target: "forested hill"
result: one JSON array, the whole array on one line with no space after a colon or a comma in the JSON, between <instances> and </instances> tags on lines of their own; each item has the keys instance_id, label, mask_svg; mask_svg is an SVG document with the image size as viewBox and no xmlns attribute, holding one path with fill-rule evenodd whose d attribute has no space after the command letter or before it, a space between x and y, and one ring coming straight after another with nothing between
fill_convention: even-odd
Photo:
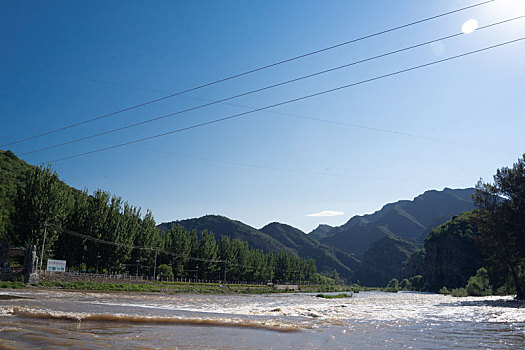
<instances>
[{"instance_id":1,"label":"forested hill","mask_svg":"<svg viewBox=\"0 0 525 350\"><path fill-rule=\"evenodd\" d=\"M220 236L227 235L232 239L239 239L243 241L247 241L252 247L266 251L289 251L289 248L269 235L239 221L233 220L223 216L215 215L207 215L200 218L196 218L170 222L166 223L162 223L157 226L160 230L167 231L173 226L179 225L190 231L195 230L199 233L205 230L215 235L216 239L220 239Z\"/></svg>"},{"instance_id":2,"label":"forested hill","mask_svg":"<svg viewBox=\"0 0 525 350\"><path fill-rule=\"evenodd\" d=\"M300 230L291 226L279 223L272 223L267 225L259 230L244 223L221 216L215 215L209 215L199 218L189 219L160 224L158 227L161 231L168 231L171 227L179 225L188 230L195 230L198 232L207 231L214 234L217 240L220 240L222 236L228 236L232 239L238 239L248 242L251 247L265 251L284 251L293 253L303 258L308 259L312 258L316 260L317 269L320 271L330 271L337 270L343 277L350 278L355 270L361 264L358 260L346 253L333 247L328 246L320 243Z\"/></svg>"},{"instance_id":3,"label":"forested hill","mask_svg":"<svg viewBox=\"0 0 525 350\"><path fill-rule=\"evenodd\" d=\"M25 181L27 172L34 167L18 158L10 151L6 151L0 150L0 234L7 231L8 227L10 224L10 216L14 209L14 200L17 191L17 187L21 185Z\"/></svg>"},{"instance_id":4,"label":"forested hill","mask_svg":"<svg viewBox=\"0 0 525 350\"><path fill-rule=\"evenodd\" d=\"M474 206L471 196L474 192L474 188L460 189L452 189L446 188L442 191L430 190L411 200L404 200L387 204L380 210L372 214L352 217L346 224L334 228L328 232L323 232L319 242L335 246L349 253L353 253L358 257L363 257L365 253L373 243L386 235L391 234L419 245L423 244L428 233L431 229L443 223L462 212L472 210Z\"/></svg>"}]
</instances>

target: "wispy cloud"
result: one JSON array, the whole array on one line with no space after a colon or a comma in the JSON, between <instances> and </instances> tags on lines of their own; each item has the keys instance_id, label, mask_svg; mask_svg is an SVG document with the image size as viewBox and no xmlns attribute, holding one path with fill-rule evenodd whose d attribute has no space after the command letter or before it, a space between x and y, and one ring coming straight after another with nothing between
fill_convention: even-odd
<instances>
[{"instance_id":1,"label":"wispy cloud","mask_svg":"<svg viewBox=\"0 0 525 350\"><path fill-rule=\"evenodd\" d=\"M326 211L322 211L315 213L305 215L308 217L328 217L344 215L344 212L339 211L335 211L327 210Z\"/></svg>"}]
</instances>

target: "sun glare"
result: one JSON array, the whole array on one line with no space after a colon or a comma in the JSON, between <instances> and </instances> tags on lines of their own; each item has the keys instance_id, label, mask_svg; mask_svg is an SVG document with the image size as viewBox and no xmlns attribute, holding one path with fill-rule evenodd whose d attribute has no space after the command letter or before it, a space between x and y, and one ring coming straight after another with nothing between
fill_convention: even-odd
<instances>
[{"instance_id":1,"label":"sun glare","mask_svg":"<svg viewBox=\"0 0 525 350\"><path fill-rule=\"evenodd\" d=\"M461 29L463 33L468 34L474 32L478 27L478 21L475 19L469 19L462 25Z\"/></svg>"},{"instance_id":2,"label":"sun glare","mask_svg":"<svg viewBox=\"0 0 525 350\"><path fill-rule=\"evenodd\" d=\"M525 0L498 0L495 2L496 6L496 10L499 14L512 15L520 15L525 13Z\"/></svg>"}]
</instances>

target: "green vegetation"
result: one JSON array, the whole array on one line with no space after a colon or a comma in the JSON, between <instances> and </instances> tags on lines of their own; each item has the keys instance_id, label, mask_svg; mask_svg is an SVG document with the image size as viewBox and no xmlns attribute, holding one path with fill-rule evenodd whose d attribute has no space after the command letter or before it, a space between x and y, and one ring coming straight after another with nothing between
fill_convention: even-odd
<instances>
[{"instance_id":1,"label":"green vegetation","mask_svg":"<svg viewBox=\"0 0 525 350\"><path fill-rule=\"evenodd\" d=\"M405 265L410 258L418 249L417 245L392 235L387 235L372 244L364 256L361 267L356 271L355 279L360 283L369 286L385 286L393 277L398 278L403 277L403 269Z\"/></svg>"},{"instance_id":2,"label":"green vegetation","mask_svg":"<svg viewBox=\"0 0 525 350\"><path fill-rule=\"evenodd\" d=\"M444 286L448 288L457 288L465 285L469 277L473 275L481 266L482 256L477 245L478 235L477 227L473 223L473 212L465 212L453 218L445 223L430 231L425 243L426 257L426 266L427 288L432 291L436 291L440 288Z\"/></svg>"},{"instance_id":3,"label":"green vegetation","mask_svg":"<svg viewBox=\"0 0 525 350\"><path fill-rule=\"evenodd\" d=\"M105 291L140 292L167 293L167 294L188 293L213 294L223 294L227 293L238 294L258 294L281 293L297 292L306 293L315 293L346 292L353 289L351 287L345 286L317 285L299 285L299 290L283 289L277 289L271 286L262 284L231 284L203 283L175 282L153 282L140 284L122 283L90 282L60 282L42 282L37 284L36 287L49 288L56 288L70 290ZM9 286L15 285L11 282L7 282ZM19 287L4 287L7 288L17 288Z\"/></svg>"},{"instance_id":4,"label":"green vegetation","mask_svg":"<svg viewBox=\"0 0 525 350\"><path fill-rule=\"evenodd\" d=\"M394 279L391 279L384 290L386 292L390 292L397 293L399 290L399 282L397 279L393 278Z\"/></svg>"},{"instance_id":5,"label":"green vegetation","mask_svg":"<svg viewBox=\"0 0 525 350\"><path fill-rule=\"evenodd\" d=\"M25 182L26 174L34 167L20 160L10 151L4 151L0 150L0 236L5 232L12 231L13 227L12 226L11 216L14 211L14 200L17 194L17 188Z\"/></svg>"},{"instance_id":6,"label":"green vegetation","mask_svg":"<svg viewBox=\"0 0 525 350\"><path fill-rule=\"evenodd\" d=\"M448 292L448 288L444 287L438 293L445 294L451 294L456 297L477 296L487 296L492 295L492 288L489 281L488 273L486 269L482 267L477 271L475 275L470 277L467 284L464 288L458 288L454 289L450 292Z\"/></svg>"},{"instance_id":7,"label":"green vegetation","mask_svg":"<svg viewBox=\"0 0 525 350\"><path fill-rule=\"evenodd\" d=\"M142 213L140 208L134 207L120 198L102 190L96 190L91 196L85 191L78 191L67 186L50 167L33 167L20 160L11 152L0 151L1 176L0 190L0 235L7 234L9 243L16 246L37 245L39 253L45 237L44 264L47 258L56 258L66 260L69 268L78 272L126 273L153 276L154 263L158 263L158 275L160 279L187 278L202 280L234 280L260 282L275 281L282 283L305 281L321 283L324 278L317 274L315 259L303 259L271 237L254 229L248 233L255 239L269 238L276 252L250 248L248 242L222 235L218 238L209 231L188 230L180 226L172 226L160 232L151 212ZM139 287L115 286L102 287L117 290L129 290ZM236 221L232 234L239 231L238 226L246 226ZM82 288L95 287L87 285Z\"/></svg>"},{"instance_id":8,"label":"green vegetation","mask_svg":"<svg viewBox=\"0 0 525 350\"><path fill-rule=\"evenodd\" d=\"M330 299L349 298L353 297L351 296L353 295L345 293L341 293L339 294L318 294L315 296L319 298Z\"/></svg>"},{"instance_id":9,"label":"green vegetation","mask_svg":"<svg viewBox=\"0 0 525 350\"><path fill-rule=\"evenodd\" d=\"M492 288L490 284L489 285L489 280L488 273L486 269L482 267L477 271L475 276L470 277L467 284L465 288L469 296L485 296L492 295Z\"/></svg>"},{"instance_id":10,"label":"green vegetation","mask_svg":"<svg viewBox=\"0 0 525 350\"><path fill-rule=\"evenodd\" d=\"M165 264L161 264L158 268L158 278L161 280L173 280L174 278L172 267Z\"/></svg>"},{"instance_id":11,"label":"green vegetation","mask_svg":"<svg viewBox=\"0 0 525 350\"><path fill-rule=\"evenodd\" d=\"M446 295L450 295L452 292L447 289L449 288L445 287L443 287L437 292L440 294Z\"/></svg>"},{"instance_id":12,"label":"green vegetation","mask_svg":"<svg viewBox=\"0 0 525 350\"><path fill-rule=\"evenodd\" d=\"M425 281L423 276L421 275L417 275L409 278L409 282L411 286L411 290L414 291L419 291L423 290L424 284Z\"/></svg>"},{"instance_id":13,"label":"green vegetation","mask_svg":"<svg viewBox=\"0 0 525 350\"><path fill-rule=\"evenodd\" d=\"M1 281L0 281L0 288L5 289L22 289L26 288L26 285L22 282Z\"/></svg>"},{"instance_id":14,"label":"green vegetation","mask_svg":"<svg viewBox=\"0 0 525 350\"><path fill-rule=\"evenodd\" d=\"M525 153L512 168L505 167L497 170L494 176L494 184L478 182L474 197L474 202L479 209L475 213L475 221L479 228L479 240L481 249L485 256L487 266L498 285L504 285L510 282L513 284L518 299L525 300L525 180Z\"/></svg>"},{"instance_id":15,"label":"green vegetation","mask_svg":"<svg viewBox=\"0 0 525 350\"><path fill-rule=\"evenodd\" d=\"M457 289L452 289L451 294L455 297L467 297L468 295L468 294L465 288L455 288Z\"/></svg>"},{"instance_id":16,"label":"green vegetation","mask_svg":"<svg viewBox=\"0 0 525 350\"><path fill-rule=\"evenodd\" d=\"M410 201L404 200L387 204L380 210L370 215L356 216L351 219L344 225L324 234L319 242L334 246L346 252L353 253L359 260L363 257L372 244L388 234L393 235L403 240L412 242L419 246L423 244L429 230L448 219L452 216L474 208L471 197L473 189L454 190L446 188L442 191L430 190ZM421 272L413 272L407 275L412 275ZM378 285L384 285L388 280ZM392 275L388 278L396 277Z\"/></svg>"}]
</instances>

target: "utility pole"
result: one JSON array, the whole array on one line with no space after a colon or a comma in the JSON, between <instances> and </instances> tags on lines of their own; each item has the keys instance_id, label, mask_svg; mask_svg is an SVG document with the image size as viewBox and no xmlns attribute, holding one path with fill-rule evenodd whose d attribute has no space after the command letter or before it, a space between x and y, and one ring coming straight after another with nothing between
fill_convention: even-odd
<instances>
[{"instance_id":1,"label":"utility pole","mask_svg":"<svg viewBox=\"0 0 525 350\"><path fill-rule=\"evenodd\" d=\"M48 221L44 222L44 234L42 246L40 259L39 266L39 270L42 270L43 256L44 252L45 242L47 230L47 222Z\"/></svg>"},{"instance_id":2,"label":"utility pole","mask_svg":"<svg viewBox=\"0 0 525 350\"><path fill-rule=\"evenodd\" d=\"M227 265L227 261L224 261L224 284L226 284L226 275Z\"/></svg>"},{"instance_id":3,"label":"utility pole","mask_svg":"<svg viewBox=\"0 0 525 350\"><path fill-rule=\"evenodd\" d=\"M97 259L96 273L99 274L99 261L100 257L101 257L99 253L98 252L96 257Z\"/></svg>"},{"instance_id":4,"label":"utility pole","mask_svg":"<svg viewBox=\"0 0 525 350\"><path fill-rule=\"evenodd\" d=\"M154 276L154 281L156 281L156 265L157 253L157 249L155 249L155 256L154 267L154 271L153 278Z\"/></svg>"}]
</instances>

